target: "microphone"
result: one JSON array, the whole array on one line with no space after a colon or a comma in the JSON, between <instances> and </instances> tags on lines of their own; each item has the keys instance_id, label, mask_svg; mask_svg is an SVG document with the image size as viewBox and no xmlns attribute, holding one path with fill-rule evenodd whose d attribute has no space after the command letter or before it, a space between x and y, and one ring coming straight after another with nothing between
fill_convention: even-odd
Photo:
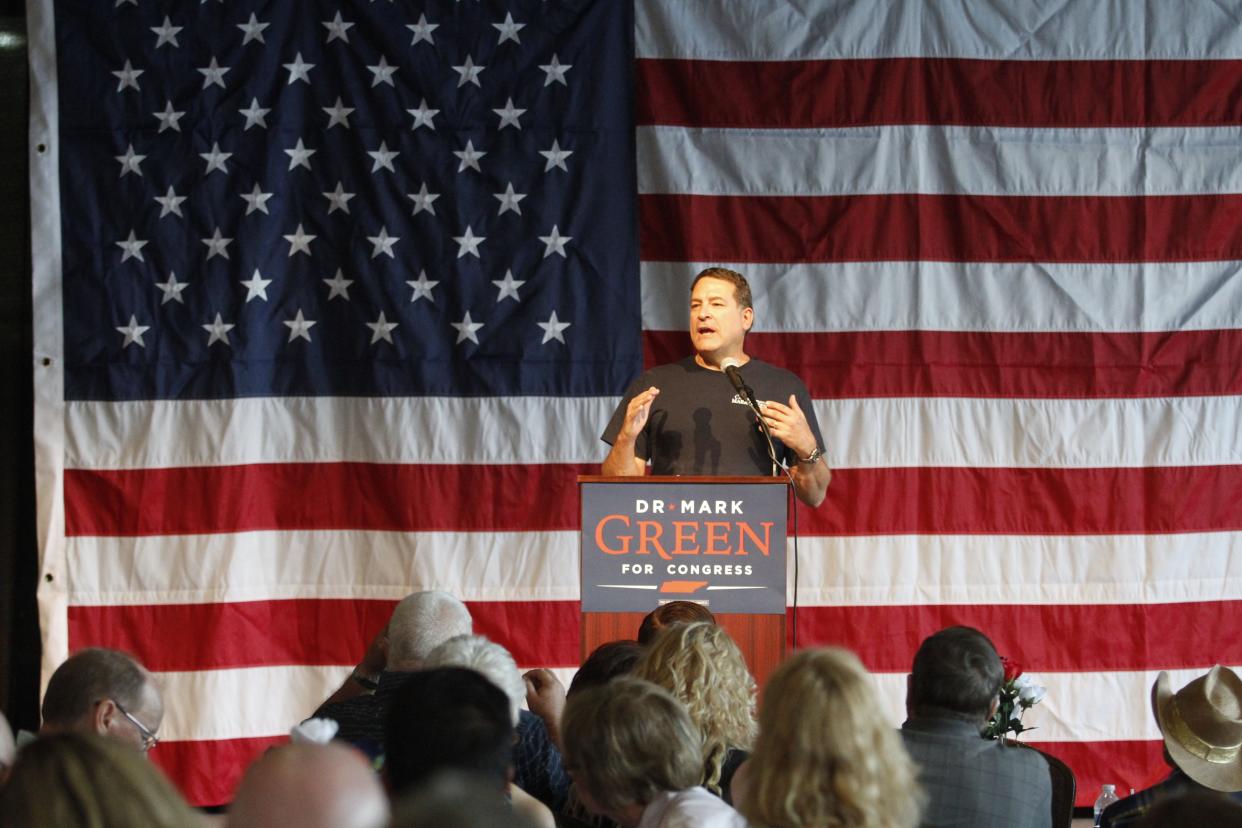
<instances>
[{"instance_id":1,"label":"microphone","mask_svg":"<svg viewBox=\"0 0 1242 828\"><path fill-rule=\"evenodd\" d=\"M741 363L737 360L733 358L727 358L721 364L723 370L737 392L745 399L749 400L751 395L750 390L746 385L739 370Z\"/></svg>"}]
</instances>

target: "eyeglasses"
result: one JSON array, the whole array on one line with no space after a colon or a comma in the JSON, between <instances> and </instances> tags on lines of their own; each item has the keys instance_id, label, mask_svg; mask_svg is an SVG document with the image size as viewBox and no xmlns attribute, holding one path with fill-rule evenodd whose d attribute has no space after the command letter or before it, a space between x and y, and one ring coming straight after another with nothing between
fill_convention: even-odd
<instances>
[{"instance_id":1,"label":"eyeglasses","mask_svg":"<svg viewBox=\"0 0 1242 828\"><path fill-rule=\"evenodd\" d=\"M139 732L142 738L142 752L147 753L156 747L160 741L156 734L148 728L121 705L117 700L111 699L117 708L135 727Z\"/></svg>"}]
</instances>

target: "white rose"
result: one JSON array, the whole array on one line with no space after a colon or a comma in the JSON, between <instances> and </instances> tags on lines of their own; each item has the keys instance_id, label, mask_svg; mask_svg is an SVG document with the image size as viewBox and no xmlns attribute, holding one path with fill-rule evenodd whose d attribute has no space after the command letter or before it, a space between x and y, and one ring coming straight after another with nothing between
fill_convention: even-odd
<instances>
[{"instance_id":1,"label":"white rose","mask_svg":"<svg viewBox=\"0 0 1242 828\"><path fill-rule=\"evenodd\" d=\"M334 720L323 718L313 718L299 724L292 729L290 734L292 742L297 743L325 744L329 743L339 730L339 724Z\"/></svg>"},{"instance_id":2,"label":"white rose","mask_svg":"<svg viewBox=\"0 0 1242 828\"><path fill-rule=\"evenodd\" d=\"M1033 680L1028 674L1024 673L1013 680L1013 684L1014 688L1020 690L1034 683Z\"/></svg>"},{"instance_id":3,"label":"white rose","mask_svg":"<svg viewBox=\"0 0 1242 828\"><path fill-rule=\"evenodd\" d=\"M1045 686L1037 685L1032 683L1022 687L1019 693L1019 697L1021 704L1025 707L1029 707L1039 703L1043 699L1047 692Z\"/></svg>"}]
</instances>

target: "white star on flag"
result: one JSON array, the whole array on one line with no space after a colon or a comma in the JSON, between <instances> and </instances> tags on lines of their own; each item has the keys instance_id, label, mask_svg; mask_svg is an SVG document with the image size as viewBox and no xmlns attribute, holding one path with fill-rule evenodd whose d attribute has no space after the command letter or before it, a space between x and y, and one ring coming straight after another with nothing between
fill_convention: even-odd
<instances>
[{"instance_id":1,"label":"white star on flag","mask_svg":"<svg viewBox=\"0 0 1242 828\"><path fill-rule=\"evenodd\" d=\"M225 163L229 157L234 153L221 151L218 142L213 142L210 153L199 153L200 157L204 159L207 163L206 169L203 175L207 175L217 170L227 175L228 172Z\"/></svg>"},{"instance_id":2,"label":"white star on flag","mask_svg":"<svg viewBox=\"0 0 1242 828\"><path fill-rule=\"evenodd\" d=\"M266 114L271 111L270 108L262 108L258 106L257 98L252 98L251 106L247 109L240 109L239 113L247 119L243 129L246 131L256 124L266 130L267 126L265 119Z\"/></svg>"},{"instance_id":3,"label":"white star on flag","mask_svg":"<svg viewBox=\"0 0 1242 828\"><path fill-rule=\"evenodd\" d=\"M283 64L283 67L291 73L287 84L290 85L300 80L306 82L309 86L309 71L317 65L304 62L300 51L296 54L294 63Z\"/></svg>"},{"instance_id":4,"label":"white star on flag","mask_svg":"<svg viewBox=\"0 0 1242 828\"><path fill-rule=\"evenodd\" d=\"M468 140L465 149L461 151L453 151L453 154L461 160L457 172L462 172L468 167L472 168L480 173L481 171L478 161L488 153L485 151L476 151L473 146L472 140Z\"/></svg>"},{"instance_id":5,"label":"white star on flag","mask_svg":"<svg viewBox=\"0 0 1242 828\"><path fill-rule=\"evenodd\" d=\"M136 70L132 68L131 62L127 59L121 70L115 70L111 72L119 81L116 91L120 92L128 88L141 91L136 79L146 71L140 69Z\"/></svg>"},{"instance_id":6,"label":"white star on flag","mask_svg":"<svg viewBox=\"0 0 1242 828\"><path fill-rule=\"evenodd\" d=\"M371 258L374 259L382 253L386 255L390 258L396 258L392 248L395 243L399 241L399 237L393 236L391 237L387 235L386 227L382 227L378 236L368 237L368 241L374 245L373 249L371 253Z\"/></svg>"},{"instance_id":7,"label":"white star on flag","mask_svg":"<svg viewBox=\"0 0 1242 828\"><path fill-rule=\"evenodd\" d=\"M497 129L499 130L503 129L507 126L512 126L521 131L521 125L518 118L528 110L515 108L511 97L507 99L505 108L501 109L493 109L492 111L501 117L500 123Z\"/></svg>"},{"instance_id":8,"label":"white star on flag","mask_svg":"<svg viewBox=\"0 0 1242 828\"><path fill-rule=\"evenodd\" d=\"M148 243L146 240L137 240L135 231L132 228L127 239L116 242L117 245L122 248L123 252L121 260L122 264L130 258L136 258L140 261L145 261L140 249Z\"/></svg>"},{"instance_id":9,"label":"white star on flag","mask_svg":"<svg viewBox=\"0 0 1242 828\"><path fill-rule=\"evenodd\" d=\"M432 203L441 195L429 192L425 182L423 182L418 193L407 194L407 197L414 201L414 206L412 215L418 215L419 212L426 211L435 216L435 210Z\"/></svg>"},{"instance_id":10,"label":"white star on flag","mask_svg":"<svg viewBox=\"0 0 1242 828\"><path fill-rule=\"evenodd\" d=\"M172 26L169 16L165 16L162 26L158 27L150 27L151 31L157 34L157 41L155 45L157 49L166 44L170 44L174 47L179 48L179 43L177 39L177 34L184 28Z\"/></svg>"},{"instance_id":11,"label":"white star on flag","mask_svg":"<svg viewBox=\"0 0 1242 828\"><path fill-rule=\"evenodd\" d=\"M257 181L250 193L241 193L240 197L247 202L247 208L245 214L248 215L255 211L259 211L265 214L270 214L265 203L273 196L273 193L263 193Z\"/></svg>"},{"instance_id":12,"label":"white star on flag","mask_svg":"<svg viewBox=\"0 0 1242 828\"><path fill-rule=\"evenodd\" d=\"M398 323L386 321L385 314L381 311L376 322L370 323L365 323L373 332L370 344L375 344L381 340L385 340L392 345L393 341L391 332L398 326Z\"/></svg>"},{"instance_id":13,"label":"white star on flag","mask_svg":"<svg viewBox=\"0 0 1242 828\"><path fill-rule=\"evenodd\" d=\"M255 14L252 12L248 22L243 24L236 24L239 29L245 34L242 44L243 46L253 41L257 41L260 43L265 43L263 32L270 24L265 22L259 22Z\"/></svg>"},{"instance_id":14,"label":"white star on flag","mask_svg":"<svg viewBox=\"0 0 1242 828\"><path fill-rule=\"evenodd\" d=\"M498 215L503 215L506 211L511 211L521 216L521 210L519 204L521 200L527 198L526 194L515 193L512 182L508 182L505 192L493 194L501 203Z\"/></svg>"},{"instance_id":15,"label":"white star on flag","mask_svg":"<svg viewBox=\"0 0 1242 828\"><path fill-rule=\"evenodd\" d=\"M234 239L222 237L219 227L216 227L212 237L200 240L208 247L207 261L218 255L226 259L230 259L227 249L227 245Z\"/></svg>"},{"instance_id":16,"label":"white star on flag","mask_svg":"<svg viewBox=\"0 0 1242 828\"><path fill-rule=\"evenodd\" d=\"M347 214L351 213L348 206L348 201L356 196L356 194L343 191L343 183L339 181L334 191L321 193L329 200L328 215L339 209Z\"/></svg>"},{"instance_id":17,"label":"white star on flag","mask_svg":"<svg viewBox=\"0 0 1242 828\"><path fill-rule=\"evenodd\" d=\"M161 290L163 294L161 305L165 304L170 301L175 301L179 303L185 304L181 294L188 285L188 282L180 282L176 280L175 272L170 272L167 282L155 284Z\"/></svg>"},{"instance_id":18,"label":"white star on flag","mask_svg":"<svg viewBox=\"0 0 1242 828\"><path fill-rule=\"evenodd\" d=\"M356 109L344 107L340 96L338 96L333 107L324 107L323 111L329 115L329 120L326 129L330 129L334 126L341 125L348 129L350 128L348 117Z\"/></svg>"},{"instance_id":19,"label":"white star on flag","mask_svg":"<svg viewBox=\"0 0 1242 828\"><path fill-rule=\"evenodd\" d=\"M410 301L413 303L422 298L426 298L430 302L434 304L434 298L432 294L432 289L438 285L439 281L428 280L424 270L420 270L418 280L408 281L405 283L413 289L413 293Z\"/></svg>"},{"instance_id":20,"label":"white star on flag","mask_svg":"<svg viewBox=\"0 0 1242 828\"><path fill-rule=\"evenodd\" d=\"M184 116L185 112L173 110L171 101L168 101L163 112L157 112L153 113L160 123L158 132L161 133L168 129L172 129L177 132L181 131L178 121Z\"/></svg>"},{"instance_id":21,"label":"white star on flag","mask_svg":"<svg viewBox=\"0 0 1242 828\"><path fill-rule=\"evenodd\" d=\"M290 250L288 255L290 258L300 251L310 257L311 253L309 247L310 242L317 236L305 234L303 228L303 224L299 223L295 233L283 236L291 245Z\"/></svg>"},{"instance_id":22,"label":"white star on flag","mask_svg":"<svg viewBox=\"0 0 1242 828\"><path fill-rule=\"evenodd\" d=\"M537 67L545 73L545 87L555 82L567 86L565 74L572 66L572 64L563 64L559 63L558 56L554 54L549 64L541 65Z\"/></svg>"},{"instance_id":23,"label":"white star on flag","mask_svg":"<svg viewBox=\"0 0 1242 828\"><path fill-rule=\"evenodd\" d=\"M132 171L141 177L142 173L139 165L147 157L144 155L136 155L132 143L130 143L125 154L121 156L113 156L121 165L121 171L118 177L124 177L127 173Z\"/></svg>"},{"instance_id":24,"label":"white star on flag","mask_svg":"<svg viewBox=\"0 0 1242 828\"><path fill-rule=\"evenodd\" d=\"M492 284L496 286L499 290L497 298L497 304L507 298L511 298L516 301L520 301L520 297L518 293L518 289L525 284L525 280L515 280L510 269L506 269L504 280L493 280Z\"/></svg>"},{"instance_id":25,"label":"white star on flag","mask_svg":"<svg viewBox=\"0 0 1242 828\"><path fill-rule=\"evenodd\" d=\"M290 163L288 168L291 172L296 166L303 166L309 171L311 168L309 161L310 156L316 153L317 149L305 149L302 138L299 138L296 146L291 149L285 149L284 152L290 156Z\"/></svg>"},{"instance_id":26,"label":"white star on flag","mask_svg":"<svg viewBox=\"0 0 1242 828\"><path fill-rule=\"evenodd\" d=\"M326 42L330 43L338 39L347 44L349 43L347 30L356 24L343 21L339 10L332 21L323 21L322 25L328 29L329 33Z\"/></svg>"},{"instance_id":27,"label":"white star on flag","mask_svg":"<svg viewBox=\"0 0 1242 828\"><path fill-rule=\"evenodd\" d=\"M525 24L515 23L511 13L506 13L506 18L504 22L500 23L493 23L492 26L500 31L500 36L498 45L510 40L520 45L518 33L521 28L524 28Z\"/></svg>"},{"instance_id":28,"label":"white star on flag","mask_svg":"<svg viewBox=\"0 0 1242 828\"><path fill-rule=\"evenodd\" d=\"M214 321L200 326L209 333L207 348L219 341L231 347L231 343L228 334L236 325L223 322L221 313L217 312Z\"/></svg>"},{"instance_id":29,"label":"white star on flag","mask_svg":"<svg viewBox=\"0 0 1242 828\"><path fill-rule=\"evenodd\" d=\"M574 151L560 149L558 140L554 140L552 147L546 151L541 151L538 153L548 159L543 172L547 172L557 167L567 172L569 172L564 160Z\"/></svg>"},{"instance_id":30,"label":"white star on flag","mask_svg":"<svg viewBox=\"0 0 1242 828\"><path fill-rule=\"evenodd\" d=\"M572 325L570 322L560 322L557 317L555 310L553 310L547 322L537 322L536 324L545 331L540 344L545 344L554 339L559 341L565 343L563 331Z\"/></svg>"},{"instance_id":31,"label":"white star on flag","mask_svg":"<svg viewBox=\"0 0 1242 828\"><path fill-rule=\"evenodd\" d=\"M171 185L164 196L155 196L154 200L161 205L160 219L171 213L184 218L180 206L182 202L186 201L188 197L178 196L174 189Z\"/></svg>"},{"instance_id":32,"label":"white star on flag","mask_svg":"<svg viewBox=\"0 0 1242 828\"><path fill-rule=\"evenodd\" d=\"M483 327L483 323L473 322L469 311L465 312L462 322L449 324L458 331L458 335L455 344L459 344L466 340L479 344L477 336L477 331Z\"/></svg>"},{"instance_id":33,"label":"white star on flag","mask_svg":"<svg viewBox=\"0 0 1242 828\"><path fill-rule=\"evenodd\" d=\"M377 151L367 151L367 154L375 161L371 170L372 174L378 171L383 168L395 173L395 169L392 163L393 159L399 155L399 151L389 151L386 146L386 142L382 141Z\"/></svg>"},{"instance_id":34,"label":"white star on flag","mask_svg":"<svg viewBox=\"0 0 1242 828\"><path fill-rule=\"evenodd\" d=\"M247 288L247 295L245 301L247 303L256 298L260 298L267 302L268 298L266 292L266 288L274 280L262 278L258 269L256 267L250 281L241 281L241 284Z\"/></svg>"},{"instance_id":35,"label":"white star on flag","mask_svg":"<svg viewBox=\"0 0 1242 828\"><path fill-rule=\"evenodd\" d=\"M481 236L475 237L472 232L472 228L468 225L464 235L452 238L459 244L459 250L456 258L461 258L468 253L480 258L478 250L478 246L487 237Z\"/></svg>"},{"instance_id":36,"label":"white star on flag","mask_svg":"<svg viewBox=\"0 0 1242 828\"><path fill-rule=\"evenodd\" d=\"M127 326L119 326L115 329L124 335L123 349L131 344L136 344L140 347L146 348L143 339L143 334L150 329L150 326L137 325L136 316L132 315Z\"/></svg>"},{"instance_id":37,"label":"white star on flag","mask_svg":"<svg viewBox=\"0 0 1242 828\"><path fill-rule=\"evenodd\" d=\"M479 80L479 75L487 66L475 66L470 55L468 55L464 64L452 67L454 71L458 72L460 76L457 86L459 88L469 83L481 88L481 84Z\"/></svg>"},{"instance_id":38,"label":"white star on flag","mask_svg":"<svg viewBox=\"0 0 1242 828\"><path fill-rule=\"evenodd\" d=\"M288 342L292 342L298 338L305 339L308 343L312 341L309 333L309 329L318 323L314 320L308 320L304 318L303 311L299 308L294 319L282 322L290 328L290 332Z\"/></svg>"},{"instance_id":39,"label":"white star on flag","mask_svg":"<svg viewBox=\"0 0 1242 828\"><path fill-rule=\"evenodd\" d=\"M203 91L209 86L216 85L222 89L226 89L223 80L224 74L230 71L230 67L220 67L215 56L212 56L209 66L196 69L204 75Z\"/></svg>"},{"instance_id":40,"label":"white star on flag","mask_svg":"<svg viewBox=\"0 0 1242 828\"><path fill-rule=\"evenodd\" d=\"M378 65L370 65L366 68L374 75L371 87L373 88L381 84L384 84L395 87L392 75L396 72L398 67L389 65L382 54Z\"/></svg>"},{"instance_id":41,"label":"white star on flag","mask_svg":"<svg viewBox=\"0 0 1242 828\"><path fill-rule=\"evenodd\" d=\"M435 45L431 33L440 25L427 22L425 14L421 14L417 24L407 24L406 27L412 31L414 35L410 45L413 46L422 41Z\"/></svg>"},{"instance_id":42,"label":"white star on flag","mask_svg":"<svg viewBox=\"0 0 1242 828\"><path fill-rule=\"evenodd\" d=\"M572 237L559 235L558 226L554 224L550 235L546 236L538 237L540 241L544 242L546 246L543 258L546 258L555 252L565 259L566 255L564 244L573 238Z\"/></svg>"},{"instance_id":43,"label":"white star on flag","mask_svg":"<svg viewBox=\"0 0 1242 828\"><path fill-rule=\"evenodd\" d=\"M334 278L321 280L330 287L330 292L328 298L329 301L339 296L349 302L348 287L352 285L354 280L345 279L341 269L337 268Z\"/></svg>"},{"instance_id":44,"label":"white star on flag","mask_svg":"<svg viewBox=\"0 0 1242 828\"><path fill-rule=\"evenodd\" d=\"M416 130L420 127L424 126L434 131L435 128L432 119L441 111L438 109L432 109L428 107L426 99L423 98L418 109L407 109L414 119L412 130Z\"/></svg>"}]
</instances>

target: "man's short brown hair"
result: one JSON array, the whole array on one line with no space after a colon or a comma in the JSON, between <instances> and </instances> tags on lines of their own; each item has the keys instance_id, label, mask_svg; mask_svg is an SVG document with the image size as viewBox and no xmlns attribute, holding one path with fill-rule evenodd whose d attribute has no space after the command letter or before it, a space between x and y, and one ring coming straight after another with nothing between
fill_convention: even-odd
<instances>
[{"instance_id":1,"label":"man's short brown hair","mask_svg":"<svg viewBox=\"0 0 1242 828\"><path fill-rule=\"evenodd\" d=\"M705 269L696 276L691 286L691 294L699 281L705 278L713 278L729 282L735 287L735 300L741 308L753 308L753 299L751 289L747 280L741 273L727 268L714 266Z\"/></svg>"},{"instance_id":2,"label":"man's short brown hair","mask_svg":"<svg viewBox=\"0 0 1242 828\"><path fill-rule=\"evenodd\" d=\"M132 710L140 709L142 702L142 694L148 681L147 671L127 654L116 650L101 648L86 648L76 653L59 666L50 678L42 705L42 716L44 723L58 727L68 727L79 721L101 700L111 699Z\"/></svg>"}]
</instances>

